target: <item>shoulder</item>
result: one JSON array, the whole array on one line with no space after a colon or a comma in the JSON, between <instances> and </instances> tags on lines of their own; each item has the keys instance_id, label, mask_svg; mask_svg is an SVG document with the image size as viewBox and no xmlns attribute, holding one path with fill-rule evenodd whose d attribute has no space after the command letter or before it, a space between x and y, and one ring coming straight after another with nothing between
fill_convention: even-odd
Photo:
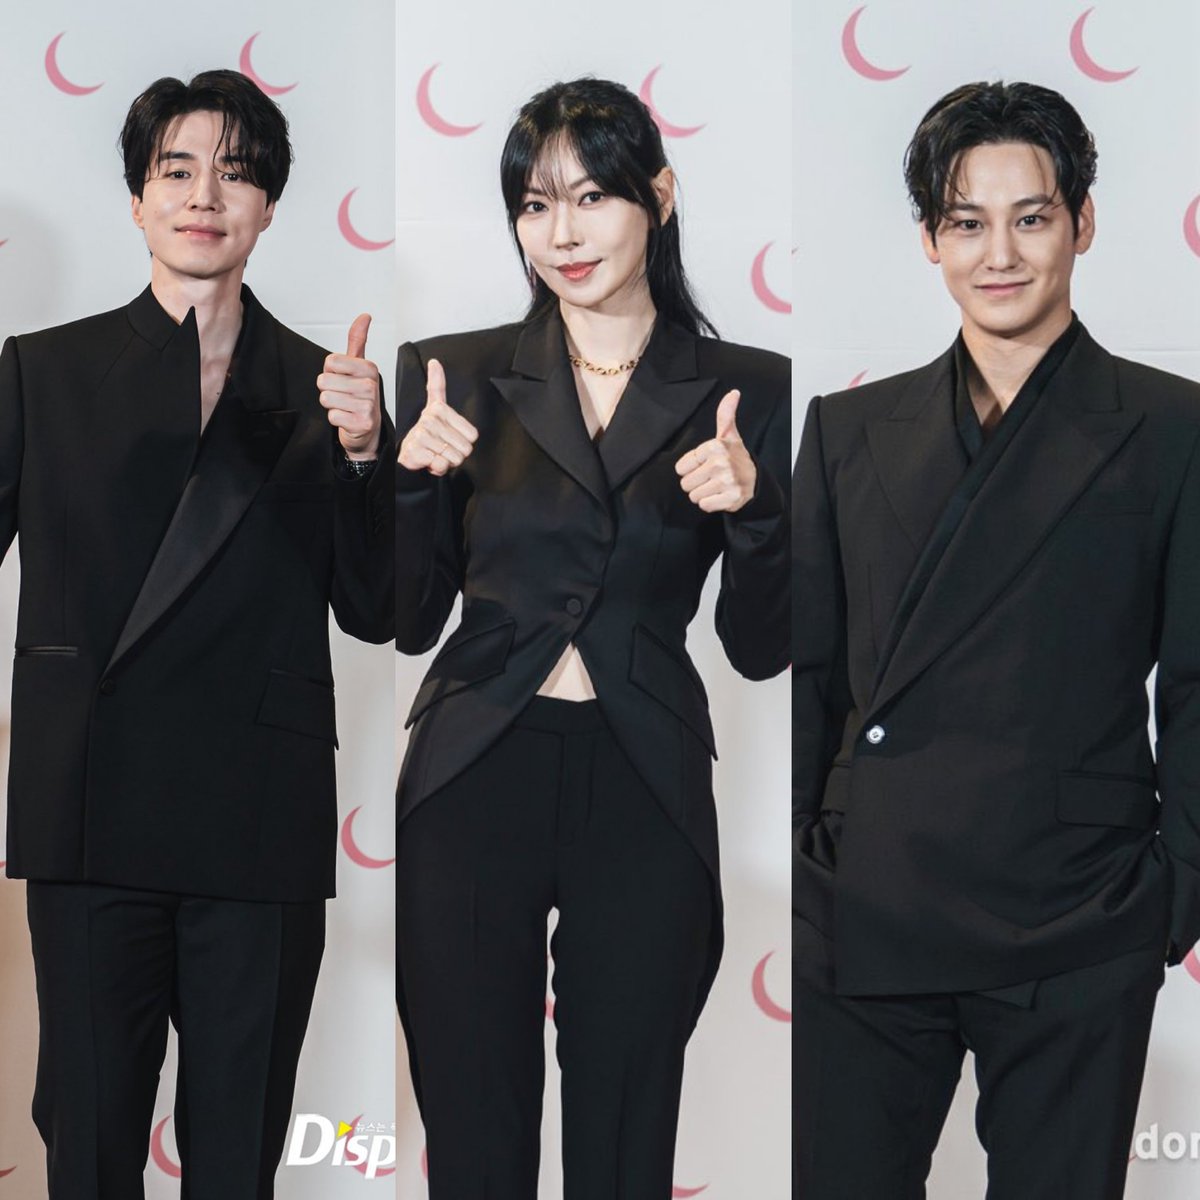
<instances>
[{"instance_id":1,"label":"shoulder","mask_svg":"<svg viewBox=\"0 0 1200 1200\"><path fill-rule=\"evenodd\" d=\"M1116 372L1119 397L1123 407L1144 411L1148 417L1158 417L1182 421L1189 425L1200 426L1200 382L1136 361L1113 355L1112 360Z\"/></svg>"},{"instance_id":2,"label":"shoulder","mask_svg":"<svg viewBox=\"0 0 1200 1200\"><path fill-rule=\"evenodd\" d=\"M855 427L889 416L901 402L909 398L923 399L943 384L952 366L952 351L947 351L934 360L919 367L876 380L868 380L854 386L817 396L812 403L818 407L822 426Z\"/></svg>"},{"instance_id":3,"label":"shoulder","mask_svg":"<svg viewBox=\"0 0 1200 1200\"><path fill-rule=\"evenodd\" d=\"M700 376L717 375L733 386L769 391L790 391L791 361L787 356L768 350L713 338L697 337L696 342L697 369Z\"/></svg>"},{"instance_id":4,"label":"shoulder","mask_svg":"<svg viewBox=\"0 0 1200 1200\"><path fill-rule=\"evenodd\" d=\"M399 349L402 363L407 358L414 361L422 367L432 358L441 362L448 375L456 371L475 373L499 374L509 368L517 342L527 325L521 321L484 329L438 335L405 344Z\"/></svg>"},{"instance_id":5,"label":"shoulder","mask_svg":"<svg viewBox=\"0 0 1200 1200\"><path fill-rule=\"evenodd\" d=\"M134 331L127 318L126 309L122 307L55 326L19 335L13 339L24 361L34 361L42 357L53 359L67 351L74 356L89 355L95 352L110 352L115 344L122 344L133 336Z\"/></svg>"}]
</instances>

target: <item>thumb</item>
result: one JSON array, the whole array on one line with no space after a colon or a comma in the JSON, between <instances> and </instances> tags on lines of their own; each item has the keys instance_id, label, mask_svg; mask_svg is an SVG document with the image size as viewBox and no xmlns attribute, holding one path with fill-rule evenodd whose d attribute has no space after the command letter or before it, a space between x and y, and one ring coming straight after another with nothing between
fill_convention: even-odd
<instances>
[{"instance_id":1,"label":"thumb","mask_svg":"<svg viewBox=\"0 0 1200 1200\"><path fill-rule=\"evenodd\" d=\"M347 356L355 358L364 358L368 332L372 318L370 314L364 313L357 316L350 328L347 341Z\"/></svg>"},{"instance_id":2,"label":"thumb","mask_svg":"<svg viewBox=\"0 0 1200 1200\"><path fill-rule=\"evenodd\" d=\"M737 437L736 416L737 407L740 399L740 392L735 389L727 393L719 403L716 415L716 437L721 440L730 437Z\"/></svg>"}]
</instances>

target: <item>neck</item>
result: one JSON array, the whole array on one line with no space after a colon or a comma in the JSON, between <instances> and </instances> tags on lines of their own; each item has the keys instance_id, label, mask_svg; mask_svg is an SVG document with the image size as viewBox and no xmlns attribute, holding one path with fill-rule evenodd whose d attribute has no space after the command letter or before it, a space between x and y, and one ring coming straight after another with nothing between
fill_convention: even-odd
<instances>
[{"instance_id":1,"label":"neck","mask_svg":"<svg viewBox=\"0 0 1200 1200\"><path fill-rule=\"evenodd\" d=\"M229 358L232 354L242 324L241 272L207 280L183 279L162 268L157 259L153 261L151 289L157 301L176 323L182 323L189 309L195 309L202 362Z\"/></svg>"},{"instance_id":2,"label":"neck","mask_svg":"<svg viewBox=\"0 0 1200 1200\"><path fill-rule=\"evenodd\" d=\"M969 385L973 400L978 404L996 405L1004 412L1046 352L1071 324L1071 314L1069 306L1033 329L1010 336L1001 336L987 332L964 317L963 336L972 364Z\"/></svg>"},{"instance_id":3,"label":"neck","mask_svg":"<svg viewBox=\"0 0 1200 1200\"><path fill-rule=\"evenodd\" d=\"M582 308L560 301L560 310L570 344L579 356L598 365L611 366L639 357L646 345L656 317L655 308L647 290L638 303L623 305L618 311L601 308Z\"/></svg>"}]
</instances>

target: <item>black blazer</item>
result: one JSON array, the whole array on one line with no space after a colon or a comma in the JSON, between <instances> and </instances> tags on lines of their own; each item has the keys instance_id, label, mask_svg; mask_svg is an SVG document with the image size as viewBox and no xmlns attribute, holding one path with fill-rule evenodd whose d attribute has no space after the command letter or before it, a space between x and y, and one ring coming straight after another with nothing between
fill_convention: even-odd
<instances>
[{"instance_id":1,"label":"black blazer","mask_svg":"<svg viewBox=\"0 0 1200 1200\"><path fill-rule=\"evenodd\" d=\"M723 555L715 624L732 665L752 680L775 676L789 661L788 568L789 363L779 355L692 335L660 320L602 438L594 445L587 434L556 311L531 323L439 338L400 348L397 385L398 428L409 429L425 403L425 362L435 356L446 368L448 402L476 426L480 437L464 465L442 477L396 469L397 645L406 653L421 653L436 643L457 594L463 592L463 619L433 662L406 718L413 728L399 782L399 820L477 758L532 698L568 644L574 641L587 667L607 722L646 783L718 878L717 830L711 788L711 759L716 754L705 689L684 645L711 564ZM737 426L758 467L756 495L735 515L704 514L683 493L673 464L685 451L714 436L716 404L732 386L742 389Z\"/></svg>"},{"instance_id":2,"label":"black blazer","mask_svg":"<svg viewBox=\"0 0 1200 1200\"><path fill-rule=\"evenodd\" d=\"M1109 354L1082 331L973 498L956 494L967 463L954 418L952 351L920 370L811 402L794 479L794 621L795 893L797 913L833 937L837 990L857 994L983 990L1045 977L1171 938L1176 962L1200 932L1200 386ZM962 517L914 603L899 603L930 534L959 504ZM1157 766L1147 736L1147 677L1157 662Z\"/></svg>"},{"instance_id":3,"label":"black blazer","mask_svg":"<svg viewBox=\"0 0 1200 1200\"><path fill-rule=\"evenodd\" d=\"M380 463L369 483L338 477L340 453L314 386L326 352L283 327L244 289L244 322L231 380L200 438L200 361L194 311L177 326L147 290L125 308L7 341L0 357L0 547L20 534L21 584L14 669L7 847L9 875L45 880L80 880L231 898L296 901L332 895L336 844L334 703L328 639L329 604L343 630L366 641L385 642L393 637L391 491L394 436L388 421Z\"/></svg>"}]
</instances>

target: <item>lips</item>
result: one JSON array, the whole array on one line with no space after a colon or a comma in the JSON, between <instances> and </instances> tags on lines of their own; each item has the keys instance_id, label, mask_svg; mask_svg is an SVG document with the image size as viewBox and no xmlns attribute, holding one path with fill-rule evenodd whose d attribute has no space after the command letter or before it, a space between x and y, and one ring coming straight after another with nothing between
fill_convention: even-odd
<instances>
[{"instance_id":1,"label":"lips","mask_svg":"<svg viewBox=\"0 0 1200 1200\"><path fill-rule=\"evenodd\" d=\"M979 290L990 296L1001 297L1013 295L1017 293L1027 285L1028 281L1000 284L990 284L978 285Z\"/></svg>"},{"instance_id":2,"label":"lips","mask_svg":"<svg viewBox=\"0 0 1200 1200\"><path fill-rule=\"evenodd\" d=\"M194 224L177 227L177 232L195 237L204 238L210 238L214 239L226 236L221 230L212 227Z\"/></svg>"},{"instance_id":3,"label":"lips","mask_svg":"<svg viewBox=\"0 0 1200 1200\"><path fill-rule=\"evenodd\" d=\"M568 281L579 282L587 278L599 264L599 260L589 262L571 263L561 265L557 269Z\"/></svg>"}]
</instances>

